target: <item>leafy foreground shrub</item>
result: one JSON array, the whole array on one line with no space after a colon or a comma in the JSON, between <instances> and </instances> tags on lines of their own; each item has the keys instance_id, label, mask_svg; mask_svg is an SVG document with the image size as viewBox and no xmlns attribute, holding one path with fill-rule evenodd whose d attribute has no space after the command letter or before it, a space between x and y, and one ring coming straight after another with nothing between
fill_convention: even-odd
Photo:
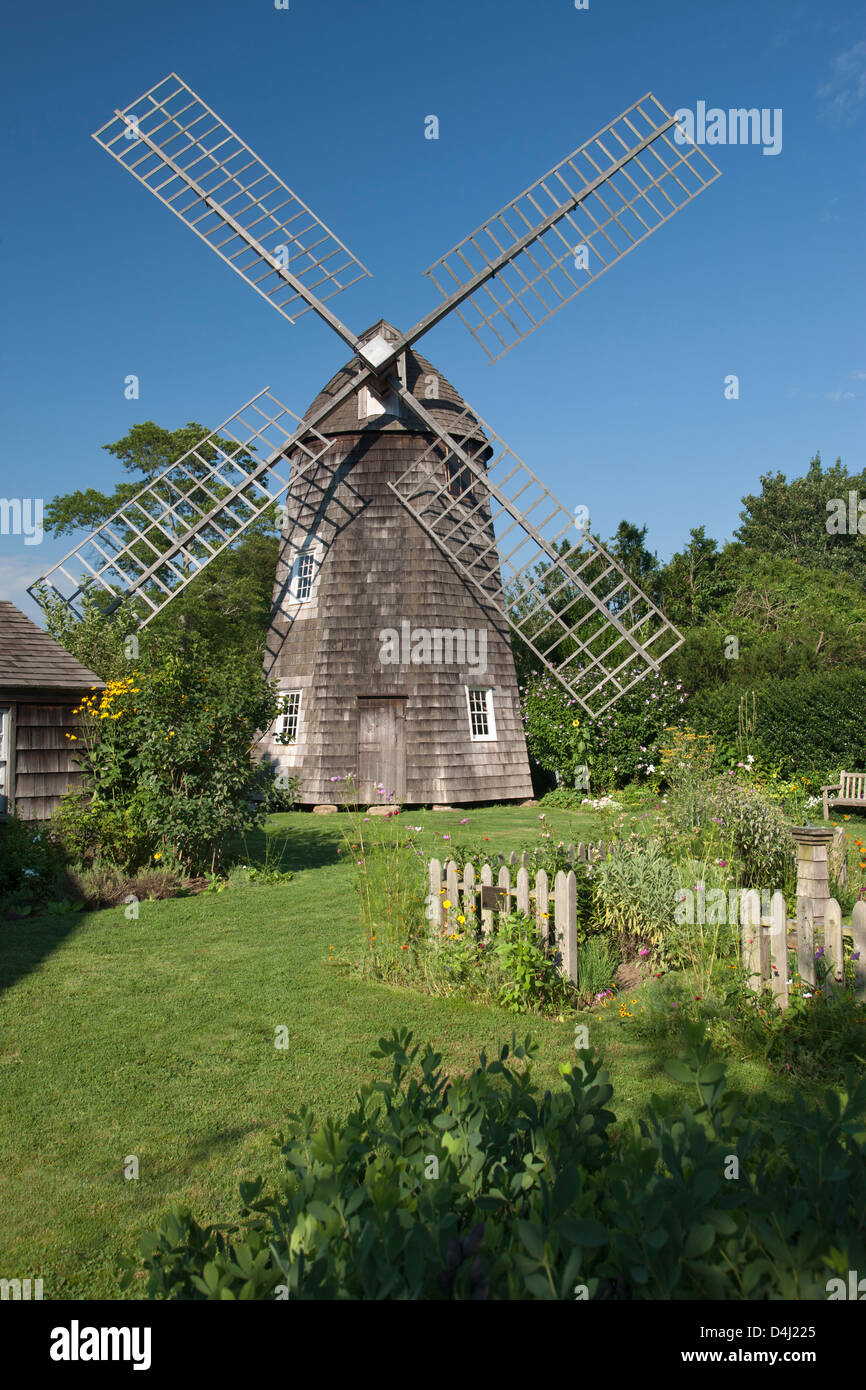
<instances>
[{"instance_id":1,"label":"leafy foreground shrub","mask_svg":"<svg viewBox=\"0 0 866 1390\"><path fill-rule=\"evenodd\" d=\"M538 1299L607 1298L824 1299L829 1279L866 1266L866 1080L823 1095L820 1105L810 1109L800 1096L785 1104L727 1094L724 1067L709 1060L710 1044L695 1028L685 1057L666 1065L690 1096L679 1107L654 1100L646 1120L614 1150L608 1132L614 1119L607 1075L588 1051L560 1067L565 1089L540 1096L531 1091L531 1039L489 1062L483 1052L472 1075L445 1079L440 1056L427 1045L422 1056L406 1030L381 1041L376 1056L390 1059L390 1079L363 1087L347 1121L319 1126L305 1108L280 1143L288 1171L278 1194L262 1195L262 1180L240 1186L244 1213L240 1225L201 1228L186 1211L173 1214L141 1244L148 1296L181 1299ZM129 1289L139 1265L125 1259L122 1284ZM739 1174L731 1177L731 1154L739 1158Z\"/></svg>"}]
</instances>

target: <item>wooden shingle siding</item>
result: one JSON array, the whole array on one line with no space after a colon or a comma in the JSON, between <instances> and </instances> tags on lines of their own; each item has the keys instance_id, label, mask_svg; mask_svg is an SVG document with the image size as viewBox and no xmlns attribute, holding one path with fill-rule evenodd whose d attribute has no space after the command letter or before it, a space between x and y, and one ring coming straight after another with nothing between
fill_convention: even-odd
<instances>
[{"instance_id":1,"label":"wooden shingle siding","mask_svg":"<svg viewBox=\"0 0 866 1390\"><path fill-rule=\"evenodd\" d=\"M8 789L14 811L23 819L47 820L68 791L77 789L83 780L74 759L75 746L66 735L76 732L77 718L73 713L84 695L103 686L103 682L10 603L0 600L0 706L10 709L10 756L8 760Z\"/></svg>"},{"instance_id":2,"label":"wooden shingle siding","mask_svg":"<svg viewBox=\"0 0 866 1390\"><path fill-rule=\"evenodd\" d=\"M388 487L431 445L431 436L407 422L380 415L360 430L355 399L351 409L320 427L336 441L287 508L278 562L264 672L284 690L303 689L303 716L297 743L287 750L268 737L263 754L301 777L301 805L339 801L332 778L359 772L359 700L402 700L406 788L392 788L409 804L523 799L533 795L508 628L480 590L468 584ZM381 664L379 635L385 628L400 631L405 620L412 630L485 630L487 637L486 670L452 664ZM492 687L497 738L493 741L471 740L465 686ZM299 551L313 537L318 544L319 562L311 598L303 603L292 602L286 586ZM407 353L410 384L429 374L437 376L443 410L453 415L462 404L454 389L425 361ZM365 742L363 777L385 776L389 758L383 754L381 772L376 774ZM490 582L500 582L495 548L491 553Z\"/></svg>"},{"instance_id":3,"label":"wooden shingle siding","mask_svg":"<svg viewBox=\"0 0 866 1390\"><path fill-rule=\"evenodd\" d=\"M73 759L74 748L65 734L76 732L77 720L72 711L75 705L70 701L64 705L19 703L17 709L16 760L14 794L17 813L24 819L47 820L68 791L77 789L81 783L81 774Z\"/></svg>"}]
</instances>

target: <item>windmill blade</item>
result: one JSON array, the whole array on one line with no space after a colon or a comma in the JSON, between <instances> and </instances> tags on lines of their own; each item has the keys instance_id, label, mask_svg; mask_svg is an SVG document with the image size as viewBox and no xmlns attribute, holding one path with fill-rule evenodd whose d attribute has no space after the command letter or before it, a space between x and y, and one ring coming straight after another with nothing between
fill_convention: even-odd
<instances>
[{"instance_id":1,"label":"windmill blade","mask_svg":"<svg viewBox=\"0 0 866 1390\"><path fill-rule=\"evenodd\" d=\"M182 80L173 73L115 115L92 137L189 227L291 323L312 307L355 348L357 339L322 303L371 273L279 177Z\"/></svg>"},{"instance_id":2,"label":"windmill blade","mask_svg":"<svg viewBox=\"0 0 866 1390\"><path fill-rule=\"evenodd\" d=\"M695 144L676 145L670 137L675 120L650 92L424 271L446 300L406 337L412 343L454 308L493 362L509 351L717 179L721 172Z\"/></svg>"},{"instance_id":3,"label":"windmill blade","mask_svg":"<svg viewBox=\"0 0 866 1390\"><path fill-rule=\"evenodd\" d=\"M64 602L79 619L84 615L81 602L85 595L95 599L107 617L128 597L142 601L144 627L219 554L301 480L334 443L284 407L266 388L135 495L28 590L38 602L44 589ZM279 460L289 472L288 451L292 450L291 478L282 477L273 466Z\"/></svg>"},{"instance_id":4,"label":"windmill blade","mask_svg":"<svg viewBox=\"0 0 866 1390\"><path fill-rule=\"evenodd\" d=\"M446 432L415 397L392 378L390 383L437 438L390 487L463 576L479 590L479 601L495 609L592 718L598 717L677 648L684 638L602 545L576 525L574 514L566 509L477 413L467 408Z\"/></svg>"}]
</instances>

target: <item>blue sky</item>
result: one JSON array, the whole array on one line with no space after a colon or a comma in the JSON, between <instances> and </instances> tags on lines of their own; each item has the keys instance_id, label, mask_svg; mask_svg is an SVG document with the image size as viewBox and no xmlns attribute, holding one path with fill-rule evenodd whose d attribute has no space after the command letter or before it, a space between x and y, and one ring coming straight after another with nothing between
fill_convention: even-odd
<instances>
[{"instance_id":1,"label":"blue sky","mask_svg":"<svg viewBox=\"0 0 866 1390\"><path fill-rule=\"evenodd\" d=\"M865 226L866 12L859 0L734 0L724 5L595 0L579 12L571 0L423 0L291 0L287 11L266 0L149 0L146 6L49 3L16 7L6 18L4 179L9 200L3 244L3 497L43 496L89 487L111 490L120 468L101 447L146 418L170 428L195 419L212 428L265 385L300 415L348 353L312 314L289 326L88 137L110 117L173 69L244 138L374 273L330 304L358 332L382 315L406 330L438 300L421 270L649 89L668 108L781 108L783 149L770 157L757 145L707 148L723 177L562 312L493 366L454 315L423 340L422 350L569 507L588 505L594 530L607 537L623 517L649 527L648 543L666 559L699 523L721 540L736 528L741 499L767 470L801 474L816 451L857 471L866 466ZM0 535L0 594L36 615L25 586L63 554L71 542ZM124 399L124 377L140 377L140 400ZM727 375L739 376L740 399L724 399ZM423 138L428 114L439 116L439 140Z\"/></svg>"}]
</instances>

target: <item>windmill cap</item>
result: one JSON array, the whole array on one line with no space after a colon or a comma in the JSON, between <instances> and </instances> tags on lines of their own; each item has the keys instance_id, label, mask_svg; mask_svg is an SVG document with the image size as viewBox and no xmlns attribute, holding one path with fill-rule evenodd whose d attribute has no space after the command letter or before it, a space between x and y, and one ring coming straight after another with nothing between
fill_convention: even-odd
<instances>
[{"instance_id":1,"label":"windmill cap","mask_svg":"<svg viewBox=\"0 0 866 1390\"><path fill-rule=\"evenodd\" d=\"M437 368L412 348L407 348L398 358L391 371L398 371L407 388L439 424L457 437L485 437L475 416L470 413L464 420L460 418L470 407ZM328 435L379 432L431 433L422 420L413 418L409 409L399 402L399 414L395 413L399 399L392 394L383 400L385 413L363 414L359 397L364 388L360 388L337 406L317 424L316 428ZM385 360L401 335L392 324L381 318L358 337L362 347L371 349L363 355L368 366ZM356 355L341 368L316 397L303 416L308 420L354 378L363 364ZM375 381L368 384L375 392Z\"/></svg>"}]
</instances>

